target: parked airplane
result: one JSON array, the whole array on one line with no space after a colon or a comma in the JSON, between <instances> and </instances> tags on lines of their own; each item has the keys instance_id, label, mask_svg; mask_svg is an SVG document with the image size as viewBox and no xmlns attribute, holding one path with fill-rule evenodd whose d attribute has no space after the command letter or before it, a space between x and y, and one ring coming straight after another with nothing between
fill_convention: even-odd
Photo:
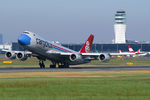
<instances>
[{"instance_id":1,"label":"parked airplane","mask_svg":"<svg viewBox=\"0 0 150 100\"><path fill-rule=\"evenodd\" d=\"M144 56L148 54L148 52L141 52L141 49L138 49L136 52L128 45L129 52L131 53L135 53L136 56Z\"/></svg>"},{"instance_id":2,"label":"parked airplane","mask_svg":"<svg viewBox=\"0 0 150 100\"><path fill-rule=\"evenodd\" d=\"M135 53L140 53L140 49L139 48L137 52L135 52L128 44L128 48L129 52L133 53L137 54Z\"/></svg>"},{"instance_id":3,"label":"parked airplane","mask_svg":"<svg viewBox=\"0 0 150 100\"><path fill-rule=\"evenodd\" d=\"M122 52L122 50L119 50L119 53L125 56L130 57L134 57L135 55L135 53L129 52Z\"/></svg>"},{"instance_id":4,"label":"parked airplane","mask_svg":"<svg viewBox=\"0 0 150 100\"><path fill-rule=\"evenodd\" d=\"M98 59L101 61L109 61L113 55L114 56L124 55L125 54L115 53L91 53L92 44L93 42L94 36L91 34L88 39L83 46L79 52L77 52L68 48L67 48L55 43L47 41L46 40L42 38L38 35L32 32L26 31L25 30L18 38L18 42L26 51L23 52L19 51L7 51L5 55L6 57L10 59L14 59L16 58L22 61L28 60L26 59L29 57L37 57L39 61L40 68L45 68L44 60L50 60L52 63L52 65L50 65L50 68L56 68L56 64L57 64L59 68L68 68L70 64L71 65L74 65L88 63L92 60Z\"/></svg>"},{"instance_id":5,"label":"parked airplane","mask_svg":"<svg viewBox=\"0 0 150 100\"><path fill-rule=\"evenodd\" d=\"M128 48L129 52L122 52L122 50L119 50L119 53L122 54L126 54L126 56L130 57L143 56L147 55L149 53L147 52L141 52L141 49L139 49L135 52L128 44Z\"/></svg>"}]
</instances>

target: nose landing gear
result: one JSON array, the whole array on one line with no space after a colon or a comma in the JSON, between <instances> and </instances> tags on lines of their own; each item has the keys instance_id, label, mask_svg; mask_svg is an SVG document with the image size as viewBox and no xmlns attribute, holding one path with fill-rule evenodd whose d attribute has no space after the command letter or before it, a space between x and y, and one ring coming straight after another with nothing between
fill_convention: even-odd
<instances>
[{"instance_id":1,"label":"nose landing gear","mask_svg":"<svg viewBox=\"0 0 150 100\"><path fill-rule=\"evenodd\" d=\"M45 68L45 65L43 60L38 62L40 63L39 64L40 68Z\"/></svg>"}]
</instances>

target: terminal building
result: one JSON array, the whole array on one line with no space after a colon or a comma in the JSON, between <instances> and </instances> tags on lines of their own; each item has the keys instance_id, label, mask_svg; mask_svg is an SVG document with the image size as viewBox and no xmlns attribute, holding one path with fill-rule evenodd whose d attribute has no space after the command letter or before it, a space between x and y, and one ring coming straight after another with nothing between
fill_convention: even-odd
<instances>
[{"instance_id":1,"label":"terminal building","mask_svg":"<svg viewBox=\"0 0 150 100\"><path fill-rule=\"evenodd\" d=\"M148 52L150 52L150 44L98 44L93 44L92 48L92 52L98 52L96 51L106 53L114 52L115 53L120 51L118 50L122 50L122 52L129 52L128 47L128 45L130 45L133 49L134 51L138 51L136 50L141 49L141 51ZM64 44L62 45L76 51L79 51L83 45L84 44Z\"/></svg>"}]
</instances>

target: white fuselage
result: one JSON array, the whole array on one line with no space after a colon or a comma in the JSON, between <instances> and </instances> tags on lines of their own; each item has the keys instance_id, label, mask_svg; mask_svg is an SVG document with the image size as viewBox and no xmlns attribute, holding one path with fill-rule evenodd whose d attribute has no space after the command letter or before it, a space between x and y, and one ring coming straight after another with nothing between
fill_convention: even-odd
<instances>
[{"instance_id":1,"label":"white fuselage","mask_svg":"<svg viewBox=\"0 0 150 100\"><path fill-rule=\"evenodd\" d=\"M23 33L22 35L26 38L27 36L30 40L29 44L25 45L23 45L27 43L21 44L23 43L19 43L22 47L29 51L30 51L34 54L36 54L40 56L41 58L45 58L49 60L59 62L63 61L67 61L70 64L80 64L89 62L89 60L84 59L81 57L82 58L75 61L70 61L69 56L65 56L59 55L63 53L68 54L66 53L71 54L75 54L79 56L80 56L80 53L67 48L62 46L55 43L54 43L47 41L36 34L31 32L28 32L28 34Z\"/></svg>"}]
</instances>

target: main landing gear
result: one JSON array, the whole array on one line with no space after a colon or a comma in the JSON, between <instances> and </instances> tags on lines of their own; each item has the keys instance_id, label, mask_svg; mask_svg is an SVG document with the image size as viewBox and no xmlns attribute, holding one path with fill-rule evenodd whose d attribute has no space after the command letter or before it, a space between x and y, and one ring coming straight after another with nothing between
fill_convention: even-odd
<instances>
[{"instance_id":1,"label":"main landing gear","mask_svg":"<svg viewBox=\"0 0 150 100\"><path fill-rule=\"evenodd\" d=\"M52 61L52 65L50 65L50 68L56 68L56 63L58 66L58 68L69 68L69 64L65 62L58 62Z\"/></svg>"},{"instance_id":2,"label":"main landing gear","mask_svg":"<svg viewBox=\"0 0 150 100\"><path fill-rule=\"evenodd\" d=\"M41 61L40 59L39 64L40 68L45 68L45 65L43 60Z\"/></svg>"},{"instance_id":3,"label":"main landing gear","mask_svg":"<svg viewBox=\"0 0 150 100\"><path fill-rule=\"evenodd\" d=\"M61 65L58 64L58 68L69 68L69 64L65 62L63 63L59 64Z\"/></svg>"},{"instance_id":4,"label":"main landing gear","mask_svg":"<svg viewBox=\"0 0 150 100\"><path fill-rule=\"evenodd\" d=\"M66 62L64 62L52 61L52 65L51 63L50 68L56 68L56 65L58 65L58 68L69 68L69 64ZM44 69L45 67L44 61L46 60L39 60L39 65L41 69Z\"/></svg>"},{"instance_id":5,"label":"main landing gear","mask_svg":"<svg viewBox=\"0 0 150 100\"><path fill-rule=\"evenodd\" d=\"M52 63L50 66L50 68L56 68L56 62L55 61L51 61Z\"/></svg>"}]
</instances>

